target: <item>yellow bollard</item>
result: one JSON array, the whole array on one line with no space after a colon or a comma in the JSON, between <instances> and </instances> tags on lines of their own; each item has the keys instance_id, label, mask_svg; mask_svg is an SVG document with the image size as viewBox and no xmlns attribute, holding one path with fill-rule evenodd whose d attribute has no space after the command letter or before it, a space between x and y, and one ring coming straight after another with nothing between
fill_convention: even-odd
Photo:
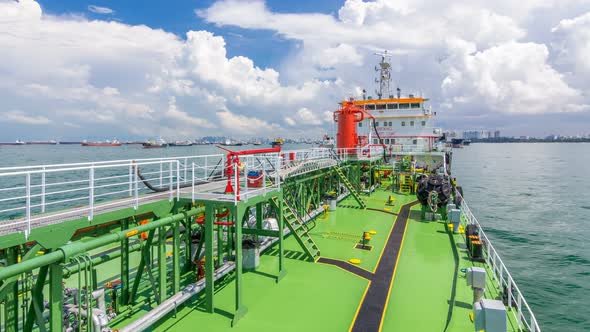
<instances>
[{"instance_id":1,"label":"yellow bollard","mask_svg":"<svg viewBox=\"0 0 590 332\"><path fill-rule=\"evenodd\" d=\"M328 219L329 211L329 205L327 204L325 204L322 206L324 210L323 217L323 219Z\"/></svg>"}]
</instances>

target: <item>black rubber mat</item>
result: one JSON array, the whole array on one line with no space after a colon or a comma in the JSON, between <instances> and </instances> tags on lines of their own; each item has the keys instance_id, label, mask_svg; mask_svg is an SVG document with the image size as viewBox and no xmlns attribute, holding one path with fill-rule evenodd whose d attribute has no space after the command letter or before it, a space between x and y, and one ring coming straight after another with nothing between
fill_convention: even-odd
<instances>
[{"instance_id":1,"label":"black rubber mat","mask_svg":"<svg viewBox=\"0 0 590 332\"><path fill-rule=\"evenodd\" d=\"M402 206L386 244L376 270L371 279L371 283L364 299L352 328L352 332L378 331L383 316L385 312L385 306L388 297L393 276L394 269L397 263L398 254L401 248L401 244L410 212L410 208L419 202L416 201Z\"/></svg>"},{"instance_id":2,"label":"black rubber mat","mask_svg":"<svg viewBox=\"0 0 590 332\"><path fill-rule=\"evenodd\" d=\"M367 279L372 280L374 274L370 272L354 265L344 261L327 258L322 257L320 258L319 258L318 262L337 266L352 273Z\"/></svg>"}]
</instances>

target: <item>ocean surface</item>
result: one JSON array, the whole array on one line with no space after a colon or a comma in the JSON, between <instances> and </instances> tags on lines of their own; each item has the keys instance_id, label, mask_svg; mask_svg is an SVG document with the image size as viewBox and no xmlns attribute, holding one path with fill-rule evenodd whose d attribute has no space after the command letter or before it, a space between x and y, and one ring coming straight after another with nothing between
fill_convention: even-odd
<instances>
[{"instance_id":1,"label":"ocean surface","mask_svg":"<svg viewBox=\"0 0 590 332\"><path fill-rule=\"evenodd\" d=\"M465 198L503 259L536 315L543 331L590 331L590 173L590 143L558 143L516 144L473 144L463 149L454 149L453 172L464 189ZM82 147L78 145L30 145L26 146L0 146L0 167L28 165L171 156L186 156L204 154L217 154L221 151L213 146L174 147L162 149L144 149L136 145L117 147ZM285 145L284 149L308 148L312 145Z\"/></svg>"},{"instance_id":2,"label":"ocean surface","mask_svg":"<svg viewBox=\"0 0 590 332\"><path fill-rule=\"evenodd\" d=\"M590 173L590 143L514 143L510 144L473 144L463 149L455 149L453 155L453 172L464 189L465 198L502 258L535 314L543 331L590 331Z\"/></svg>"}]
</instances>

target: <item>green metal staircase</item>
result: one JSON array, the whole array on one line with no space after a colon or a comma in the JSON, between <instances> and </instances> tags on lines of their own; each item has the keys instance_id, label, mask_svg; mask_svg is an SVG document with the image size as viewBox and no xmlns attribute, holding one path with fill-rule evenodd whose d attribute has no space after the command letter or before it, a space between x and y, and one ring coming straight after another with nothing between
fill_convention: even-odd
<instances>
[{"instance_id":1,"label":"green metal staircase","mask_svg":"<svg viewBox=\"0 0 590 332\"><path fill-rule=\"evenodd\" d=\"M283 200L282 211L284 220L291 233L295 238L310 260L315 261L319 258L320 254L319 248L313 240L309 233L309 231L307 227L301 219L287 203L284 198ZM271 199L277 208L280 206L278 196Z\"/></svg>"},{"instance_id":2,"label":"green metal staircase","mask_svg":"<svg viewBox=\"0 0 590 332\"><path fill-rule=\"evenodd\" d=\"M362 209L366 209L366 204L361 198L359 194L355 189L342 170L339 166L335 166L334 169L342 182L349 191L354 198Z\"/></svg>"}]
</instances>

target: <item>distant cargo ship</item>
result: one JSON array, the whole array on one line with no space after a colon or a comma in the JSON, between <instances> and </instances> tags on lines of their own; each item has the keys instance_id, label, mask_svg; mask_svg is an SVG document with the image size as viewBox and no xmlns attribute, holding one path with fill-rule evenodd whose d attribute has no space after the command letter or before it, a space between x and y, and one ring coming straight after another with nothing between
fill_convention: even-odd
<instances>
[{"instance_id":1,"label":"distant cargo ship","mask_svg":"<svg viewBox=\"0 0 590 332\"><path fill-rule=\"evenodd\" d=\"M58 142L54 140L50 140L48 141L34 141L26 142L26 144L31 145L57 145L58 143Z\"/></svg>"},{"instance_id":2,"label":"distant cargo ship","mask_svg":"<svg viewBox=\"0 0 590 332\"><path fill-rule=\"evenodd\" d=\"M108 139L107 141L103 141L89 142L85 141L81 142L82 147L83 146L102 147L113 147L120 146L123 144L117 140L109 141Z\"/></svg>"},{"instance_id":3,"label":"distant cargo ship","mask_svg":"<svg viewBox=\"0 0 590 332\"><path fill-rule=\"evenodd\" d=\"M192 146L194 143L190 140L186 140L184 141L176 141L172 143L169 143L169 146L180 146L178 147L185 146Z\"/></svg>"},{"instance_id":4,"label":"distant cargo ship","mask_svg":"<svg viewBox=\"0 0 590 332\"><path fill-rule=\"evenodd\" d=\"M23 145L27 144L23 141L17 140L14 142L0 142L0 145L7 145L11 146L18 145Z\"/></svg>"},{"instance_id":5,"label":"distant cargo ship","mask_svg":"<svg viewBox=\"0 0 590 332\"><path fill-rule=\"evenodd\" d=\"M143 146L143 148L164 148L168 146L168 144L162 139L158 139L160 140L154 141L155 140L148 141L142 144Z\"/></svg>"},{"instance_id":6,"label":"distant cargo ship","mask_svg":"<svg viewBox=\"0 0 590 332\"><path fill-rule=\"evenodd\" d=\"M239 146L243 145L243 143L239 141L235 141L230 139L226 139L222 144L222 145L227 146Z\"/></svg>"}]
</instances>

